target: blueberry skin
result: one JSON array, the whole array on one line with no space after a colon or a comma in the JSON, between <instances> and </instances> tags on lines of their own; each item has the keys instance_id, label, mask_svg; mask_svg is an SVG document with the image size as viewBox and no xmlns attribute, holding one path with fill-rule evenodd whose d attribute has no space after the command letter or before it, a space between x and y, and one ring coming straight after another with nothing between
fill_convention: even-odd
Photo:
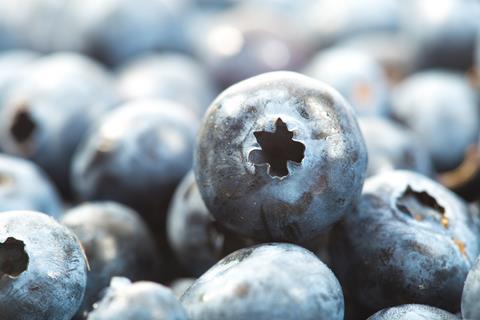
<instances>
[{"instance_id":1,"label":"blueberry skin","mask_svg":"<svg viewBox=\"0 0 480 320\"><path fill-rule=\"evenodd\" d=\"M226 255L238 249L254 244L253 240L242 239L221 228L210 214L202 199L195 180L193 172L191 170L184 178L178 187L172 199L167 218L167 234L170 245L183 267L191 272L194 276L200 276L222 258Z\"/></svg>"},{"instance_id":2,"label":"blueberry skin","mask_svg":"<svg viewBox=\"0 0 480 320\"><path fill-rule=\"evenodd\" d=\"M169 287L170 287L175 296L179 299L196 280L195 278L179 278L172 282Z\"/></svg>"},{"instance_id":3,"label":"blueberry skin","mask_svg":"<svg viewBox=\"0 0 480 320\"><path fill-rule=\"evenodd\" d=\"M327 83L339 91L350 103L356 110L358 115L373 115L384 116L388 114L388 99L389 95L386 75L384 73L381 66L374 60L374 58L359 50L337 47L333 47L322 51L312 58L311 62L304 69L305 74L319 80Z\"/></svg>"},{"instance_id":4,"label":"blueberry skin","mask_svg":"<svg viewBox=\"0 0 480 320\"><path fill-rule=\"evenodd\" d=\"M480 117L477 105L478 101L475 92L463 76L454 72L431 70L415 74L404 80L393 92L391 112L394 118L411 129L429 153L436 170L441 171L452 170L461 163L468 147L477 142L480 125L479 121Z\"/></svg>"},{"instance_id":5,"label":"blueberry skin","mask_svg":"<svg viewBox=\"0 0 480 320\"><path fill-rule=\"evenodd\" d=\"M2 308L1 319L18 320L42 320L46 319L59 320L69 320L74 315L81 303L85 291L87 272L85 256L78 241L73 233L50 217L41 213L29 211L11 211L0 214L0 304Z\"/></svg>"},{"instance_id":6,"label":"blueberry skin","mask_svg":"<svg viewBox=\"0 0 480 320\"><path fill-rule=\"evenodd\" d=\"M113 106L116 102L109 74L98 64L86 57L73 53L58 53L39 59L29 67L29 72L16 82L5 99L5 105L0 111L0 116L3 120L0 124L0 145L5 152L30 159L43 168L52 179L63 194L68 194L69 188L69 169L72 155L80 141L95 118Z\"/></svg>"},{"instance_id":7,"label":"blueberry skin","mask_svg":"<svg viewBox=\"0 0 480 320\"><path fill-rule=\"evenodd\" d=\"M9 156L4 154L0 154L0 212L4 211L19 210L29 210L42 212L55 218L59 218L62 212L62 204L55 188L40 168L30 161L20 158Z\"/></svg>"},{"instance_id":8,"label":"blueberry skin","mask_svg":"<svg viewBox=\"0 0 480 320\"><path fill-rule=\"evenodd\" d=\"M408 305L403 305L379 311L367 319L368 320L434 320L459 320L459 318L453 314L437 308L425 305L413 304Z\"/></svg>"},{"instance_id":9,"label":"blueberry skin","mask_svg":"<svg viewBox=\"0 0 480 320\"><path fill-rule=\"evenodd\" d=\"M72 180L74 189L80 198L86 200L110 200L122 203L134 209L159 233L164 234L163 230L169 201L177 185L185 174L191 169L196 120L195 115L181 105L172 102L159 100L134 100L105 115L88 135L75 154L72 165Z\"/></svg>"},{"instance_id":10,"label":"blueberry skin","mask_svg":"<svg viewBox=\"0 0 480 320\"><path fill-rule=\"evenodd\" d=\"M401 32L405 35L415 53L414 66L419 69L444 68L466 70L473 66L475 41L478 30L478 21L480 14L480 4L475 0L466 0L462 1L450 0L442 1L441 5L436 0L411 0L402 2Z\"/></svg>"},{"instance_id":11,"label":"blueberry skin","mask_svg":"<svg viewBox=\"0 0 480 320\"><path fill-rule=\"evenodd\" d=\"M334 270L346 291L363 306L376 310L402 304L416 303L430 305L454 312L459 311L462 288L467 274L479 252L478 233L471 213L463 201L451 192L435 182L417 173L400 170L382 173L367 180L364 187L362 198L353 212L345 217L344 221L333 232L336 236L330 249Z\"/></svg>"},{"instance_id":12,"label":"blueberry skin","mask_svg":"<svg viewBox=\"0 0 480 320\"><path fill-rule=\"evenodd\" d=\"M82 306L77 313L79 320L83 313L89 311L95 302L99 300L100 291L109 286L111 278L115 276L123 276L136 281L140 280L151 279L158 264L156 257L156 250L152 235L138 214L125 206L112 202L93 202L82 204L67 211L60 222L75 233L82 245L89 262L90 270L88 274L86 291Z\"/></svg>"},{"instance_id":13,"label":"blueberry skin","mask_svg":"<svg viewBox=\"0 0 480 320\"><path fill-rule=\"evenodd\" d=\"M421 144L416 139L415 135L407 129L386 118L374 117L359 117L358 122L367 146L369 160L367 170L367 178L385 171L389 171L397 169L403 169L417 172L427 176L432 176L433 172L432 164L429 155Z\"/></svg>"},{"instance_id":14,"label":"blueberry skin","mask_svg":"<svg viewBox=\"0 0 480 320\"><path fill-rule=\"evenodd\" d=\"M367 152L351 106L331 87L315 80L292 72L273 72L251 78L227 89L212 103L205 116L199 132L194 162L194 169L198 186L207 207L218 222L226 228L240 235L260 240L283 241L301 243L313 239L343 216L360 195L367 164ZM258 139L264 144L262 148L259 143Z\"/></svg>"},{"instance_id":15,"label":"blueberry skin","mask_svg":"<svg viewBox=\"0 0 480 320\"><path fill-rule=\"evenodd\" d=\"M161 54L149 54L138 58L128 63L122 67L118 73L117 84L117 88L120 95L125 101L142 98L153 98L170 100L178 102L188 107L200 117L202 116L209 105L215 97L216 89L210 76L202 65L189 56L177 53L165 53Z\"/></svg>"},{"instance_id":16,"label":"blueberry skin","mask_svg":"<svg viewBox=\"0 0 480 320\"><path fill-rule=\"evenodd\" d=\"M123 278L113 278L112 283L102 300L97 303L94 310L87 317L88 320L108 320L112 319L125 320L154 320L158 319L167 320L188 320L185 310L181 304L173 294L171 290L164 286L153 282L143 281L133 283L129 283L128 279Z\"/></svg>"},{"instance_id":17,"label":"blueberry skin","mask_svg":"<svg viewBox=\"0 0 480 320\"><path fill-rule=\"evenodd\" d=\"M480 318L480 306L478 302L480 295L480 258L476 260L476 261L473 267L468 274L463 291L461 307L462 312L462 316L465 320L472 319L476 319Z\"/></svg>"},{"instance_id":18,"label":"blueberry skin","mask_svg":"<svg viewBox=\"0 0 480 320\"><path fill-rule=\"evenodd\" d=\"M219 262L202 276L186 291L181 300L187 311L191 320L207 320L228 319L232 320L247 319L280 319L284 320L295 319L299 320L318 319L343 319L344 307L342 290L332 271L312 253L304 248L291 244L271 243L239 250L231 254Z\"/></svg>"}]
</instances>

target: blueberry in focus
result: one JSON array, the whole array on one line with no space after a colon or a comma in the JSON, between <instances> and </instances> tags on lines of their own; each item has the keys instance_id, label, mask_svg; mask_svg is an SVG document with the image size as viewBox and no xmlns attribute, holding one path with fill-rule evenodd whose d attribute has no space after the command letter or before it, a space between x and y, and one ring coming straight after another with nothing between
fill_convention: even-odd
<instances>
[{"instance_id":1,"label":"blueberry in focus","mask_svg":"<svg viewBox=\"0 0 480 320\"><path fill-rule=\"evenodd\" d=\"M452 312L459 311L462 291L465 278L479 252L479 239L473 216L464 202L454 194L439 184L417 173L400 170L382 173L366 180L361 200L353 212L346 216L333 232L337 236L331 243L330 251L333 262L333 269L342 284L345 291L362 305L375 311L397 305L414 303L430 305Z\"/></svg>"},{"instance_id":2,"label":"blueberry in focus","mask_svg":"<svg viewBox=\"0 0 480 320\"><path fill-rule=\"evenodd\" d=\"M37 212L27 211L10 211L0 214L0 291L1 319L16 320L42 320L46 319L65 320L71 319L80 305L85 291L87 272L86 260L80 244L72 232L48 216Z\"/></svg>"},{"instance_id":3,"label":"blueberry in focus","mask_svg":"<svg viewBox=\"0 0 480 320\"><path fill-rule=\"evenodd\" d=\"M367 170L367 177L386 171L397 169L403 169L417 172L427 176L432 176L433 172L433 167L429 155L423 146L417 140L414 134L404 127L386 118L374 117L359 117L358 122L367 146L369 160Z\"/></svg>"},{"instance_id":4,"label":"blueberry in focus","mask_svg":"<svg viewBox=\"0 0 480 320\"><path fill-rule=\"evenodd\" d=\"M335 47L322 51L312 58L311 62L305 67L304 72L307 75L331 85L343 95L355 109L359 115L371 115L384 116L388 114L389 102L388 100L389 96L387 79L381 66L374 58L359 50L347 48L338 48Z\"/></svg>"},{"instance_id":5,"label":"blueberry in focus","mask_svg":"<svg viewBox=\"0 0 480 320\"><path fill-rule=\"evenodd\" d=\"M156 257L157 253L152 235L147 227L136 212L122 205L112 202L92 202L79 205L69 210L62 216L61 223L66 226L75 233L83 247L89 262L90 270L87 276L87 286L82 306L77 313L78 319L82 319L81 315L90 310L95 302L99 300L99 295L102 290L108 287L111 278L115 276L124 276L135 281L152 279L159 266Z\"/></svg>"},{"instance_id":6,"label":"blueberry in focus","mask_svg":"<svg viewBox=\"0 0 480 320\"><path fill-rule=\"evenodd\" d=\"M176 191L173 198L168 212L167 223L167 234L170 245L183 267L190 271L193 275L200 276L222 258L226 255L238 249L254 244L252 240L247 239L243 239L220 227L210 214L203 201L197 187L193 172L189 172L181 182Z\"/></svg>"},{"instance_id":7,"label":"blueberry in focus","mask_svg":"<svg viewBox=\"0 0 480 320\"><path fill-rule=\"evenodd\" d=\"M87 320L108 320L112 319L125 320L141 319L142 320L155 320L159 319L166 320L188 320L187 315L182 305L168 288L156 283L147 281L142 281L131 283L125 278L113 278L110 286L107 290L104 297L95 305L95 309L88 315Z\"/></svg>"},{"instance_id":8,"label":"blueberry in focus","mask_svg":"<svg viewBox=\"0 0 480 320\"><path fill-rule=\"evenodd\" d=\"M80 198L86 200L110 200L122 203L136 210L149 224L152 229L162 234L169 202L177 185L185 174L191 169L194 138L197 120L193 113L181 105L167 101L148 99L129 102L101 118L96 127L87 136L75 154L72 165L72 180L74 189Z\"/></svg>"},{"instance_id":9,"label":"blueberry in focus","mask_svg":"<svg viewBox=\"0 0 480 320\"><path fill-rule=\"evenodd\" d=\"M462 313L462 317L465 319L476 319L480 318L480 304L478 303L480 298L480 258L476 260L476 261L473 267L468 274L463 291L461 307Z\"/></svg>"},{"instance_id":10,"label":"blueberry in focus","mask_svg":"<svg viewBox=\"0 0 480 320\"><path fill-rule=\"evenodd\" d=\"M201 118L209 105L215 97L216 89L210 76L202 65L189 56L177 53L164 53L162 54L151 54L142 56L129 62L121 68L118 74L117 86L119 94L126 101L135 99L148 98L165 99L179 102L189 108Z\"/></svg>"},{"instance_id":11,"label":"blueberry in focus","mask_svg":"<svg viewBox=\"0 0 480 320\"><path fill-rule=\"evenodd\" d=\"M423 320L421 319L430 320L460 320L457 316L441 309L425 305L413 304L408 305L403 305L390 308L380 311L368 318L367 320L410 320L414 319Z\"/></svg>"},{"instance_id":12,"label":"blueberry in focus","mask_svg":"<svg viewBox=\"0 0 480 320\"><path fill-rule=\"evenodd\" d=\"M466 151L470 145L477 143L480 125L479 118L478 99L475 92L463 75L453 72L438 70L430 70L417 73L407 78L397 86L393 93L391 113L396 120L411 129L419 140L429 153L436 170L440 172L454 169L463 161Z\"/></svg>"},{"instance_id":13,"label":"blueberry in focus","mask_svg":"<svg viewBox=\"0 0 480 320\"><path fill-rule=\"evenodd\" d=\"M55 188L48 178L38 166L31 162L21 158L0 154L0 212L4 211L19 210L26 210L42 212L58 219L62 210L62 204Z\"/></svg>"},{"instance_id":14,"label":"blueberry in focus","mask_svg":"<svg viewBox=\"0 0 480 320\"><path fill-rule=\"evenodd\" d=\"M89 58L73 53L57 53L37 60L29 66L29 71L24 73L21 78L16 80L3 101L4 105L0 110L0 116L2 120L0 124L0 146L5 152L30 159L43 168L56 184L60 192L67 196L69 192L69 172L71 159L76 148L94 119L114 105L116 101L110 76L106 70Z\"/></svg>"},{"instance_id":15,"label":"blueberry in focus","mask_svg":"<svg viewBox=\"0 0 480 320\"><path fill-rule=\"evenodd\" d=\"M344 215L359 197L367 165L367 151L351 106L333 88L316 80L291 72L273 72L254 77L226 89L209 107L199 132L195 154L194 167L198 187L206 206L219 224L240 235L266 241L284 241L302 243L314 239Z\"/></svg>"},{"instance_id":16,"label":"blueberry in focus","mask_svg":"<svg viewBox=\"0 0 480 320\"><path fill-rule=\"evenodd\" d=\"M181 298L191 320L248 319L262 320L266 319L301 320L325 319L338 320L343 319L344 311L344 304L342 290L332 271L312 253L304 248L291 244L271 243L238 250L224 258L198 279L194 283Z\"/></svg>"}]
</instances>

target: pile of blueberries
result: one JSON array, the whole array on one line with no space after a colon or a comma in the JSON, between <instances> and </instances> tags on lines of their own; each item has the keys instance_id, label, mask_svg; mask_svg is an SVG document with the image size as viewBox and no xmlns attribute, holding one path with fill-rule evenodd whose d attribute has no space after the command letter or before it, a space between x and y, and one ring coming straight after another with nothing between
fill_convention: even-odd
<instances>
[{"instance_id":1,"label":"pile of blueberries","mask_svg":"<svg viewBox=\"0 0 480 320\"><path fill-rule=\"evenodd\" d=\"M480 1L471 0L0 0L0 320L417 320L480 320Z\"/></svg>"}]
</instances>

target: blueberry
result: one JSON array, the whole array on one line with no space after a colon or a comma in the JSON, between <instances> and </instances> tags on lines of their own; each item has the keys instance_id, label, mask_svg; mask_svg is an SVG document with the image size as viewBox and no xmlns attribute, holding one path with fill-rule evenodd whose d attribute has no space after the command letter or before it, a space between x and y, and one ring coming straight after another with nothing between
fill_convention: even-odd
<instances>
[{"instance_id":1,"label":"blueberry","mask_svg":"<svg viewBox=\"0 0 480 320\"><path fill-rule=\"evenodd\" d=\"M401 20L402 32L406 37L415 53L415 67L424 69L431 68L452 68L466 70L473 66L475 40L478 29L478 22L480 14L480 4L475 0L458 1L454 0L445 0L440 3L434 0L411 0L402 2L403 15Z\"/></svg>"},{"instance_id":2,"label":"blueberry","mask_svg":"<svg viewBox=\"0 0 480 320\"><path fill-rule=\"evenodd\" d=\"M304 26L310 30L311 40L317 47L324 48L343 40L362 34L381 31L396 32L399 27L399 2L395 0L365 0L361 1L351 0L344 0L340 2L333 0L324 0L320 1L316 1L315 5L309 7L301 18L305 21Z\"/></svg>"},{"instance_id":3,"label":"blueberry","mask_svg":"<svg viewBox=\"0 0 480 320\"><path fill-rule=\"evenodd\" d=\"M461 307L462 312L462 316L465 320L470 319L480 319L480 304L478 303L480 295L480 258L476 260L476 261L473 267L468 274L463 291Z\"/></svg>"},{"instance_id":4,"label":"blueberry","mask_svg":"<svg viewBox=\"0 0 480 320\"><path fill-rule=\"evenodd\" d=\"M182 265L194 275L198 276L202 274L227 254L246 246L254 244L252 240L242 239L223 229L218 225L210 214L203 201L200 194L192 171L184 177L182 182L178 187L173 198L169 209L167 223L167 232L169 243Z\"/></svg>"},{"instance_id":5,"label":"blueberry","mask_svg":"<svg viewBox=\"0 0 480 320\"><path fill-rule=\"evenodd\" d=\"M78 241L73 233L46 215L37 212L25 211L10 211L0 214L0 291L1 319L18 320L42 320L46 319L69 320L74 315L81 303L85 289L87 273L85 256Z\"/></svg>"},{"instance_id":6,"label":"blueberry","mask_svg":"<svg viewBox=\"0 0 480 320\"><path fill-rule=\"evenodd\" d=\"M169 101L155 100L136 100L125 104L103 117L81 145L74 157L72 167L74 189L80 198L86 200L110 200L122 203L134 209L147 220L156 232L163 235L163 230L168 204L176 186L187 172L191 169L196 119L193 113L182 106Z\"/></svg>"},{"instance_id":7,"label":"blueberry","mask_svg":"<svg viewBox=\"0 0 480 320\"><path fill-rule=\"evenodd\" d=\"M445 171L454 169L461 163L468 147L477 142L480 125L476 94L462 75L451 72L436 70L417 73L408 78L397 87L393 94L391 111L395 119L410 128L429 153L435 167L439 171Z\"/></svg>"},{"instance_id":8,"label":"blueberry","mask_svg":"<svg viewBox=\"0 0 480 320\"><path fill-rule=\"evenodd\" d=\"M309 251L301 247L290 244L271 243L239 250L231 254L219 262L196 281L180 299L186 308L191 320L244 319L281 319L285 320L294 319L306 320L311 319L343 319L344 311L342 290L337 280L328 267Z\"/></svg>"},{"instance_id":9,"label":"blueberry","mask_svg":"<svg viewBox=\"0 0 480 320\"><path fill-rule=\"evenodd\" d=\"M207 73L203 66L188 56L176 53L165 53L163 54L151 54L143 56L130 62L121 68L118 77L117 85L119 93L124 100L130 100L142 98L150 98L165 99L179 102L184 105L190 108L201 117L215 96L216 89L214 88L213 81Z\"/></svg>"},{"instance_id":10,"label":"blueberry","mask_svg":"<svg viewBox=\"0 0 480 320\"><path fill-rule=\"evenodd\" d=\"M113 278L112 283L102 300L96 305L94 310L87 317L88 320L108 320L112 319L125 320L131 319L152 320L160 319L169 320L187 320L186 312L171 290L159 284L153 282L143 281L133 283L129 283L128 279L122 278Z\"/></svg>"},{"instance_id":11,"label":"blueberry","mask_svg":"<svg viewBox=\"0 0 480 320\"><path fill-rule=\"evenodd\" d=\"M0 154L0 211L23 210L29 210L42 212L56 218L60 216L62 209L59 197L55 188L40 168L33 163L27 160L2 154Z\"/></svg>"},{"instance_id":12,"label":"blueberry","mask_svg":"<svg viewBox=\"0 0 480 320\"><path fill-rule=\"evenodd\" d=\"M362 305L375 311L400 304L416 303L430 305L454 312L459 310L463 284L473 261L479 253L479 241L472 214L461 199L437 183L419 174L407 171L390 171L367 179L360 202L354 211L346 217L333 233L337 236L331 243L331 254L333 262L333 269L347 292Z\"/></svg>"},{"instance_id":13,"label":"blueberry","mask_svg":"<svg viewBox=\"0 0 480 320\"><path fill-rule=\"evenodd\" d=\"M195 281L197 279L193 278L180 278L173 281L170 285L170 287L172 291L177 298L180 298Z\"/></svg>"},{"instance_id":14,"label":"blueberry","mask_svg":"<svg viewBox=\"0 0 480 320\"><path fill-rule=\"evenodd\" d=\"M415 135L407 129L386 118L374 117L360 117L358 121L366 143L368 152L369 159L367 171L367 176L371 176L386 171L397 169L403 169L415 171L428 176L432 176L433 172L432 164L429 155L421 144L415 139Z\"/></svg>"},{"instance_id":15,"label":"blueberry","mask_svg":"<svg viewBox=\"0 0 480 320\"><path fill-rule=\"evenodd\" d=\"M138 214L129 208L113 202L94 202L83 204L73 208L66 212L60 221L75 233L82 244L89 262L90 268L87 279L87 285L84 300L82 306L77 313L79 317L83 313L88 311L99 298L99 293L109 285L110 279L114 276L124 276L136 281L138 280L151 279L158 266L156 259L156 251L152 236Z\"/></svg>"},{"instance_id":16,"label":"blueberry","mask_svg":"<svg viewBox=\"0 0 480 320\"><path fill-rule=\"evenodd\" d=\"M425 305L413 304L408 305L403 305L379 311L375 314L366 320L415 320L413 319L422 320L459 320L459 318L453 314L437 308Z\"/></svg>"},{"instance_id":17,"label":"blueberry","mask_svg":"<svg viewBox=\"0 0 480 320\"><path fill-rule=\"evenodd\" d=\"M381 66L372 57L361 51L347 48L339 48L335 47L322 51L316 55L304 70L305 74L317 79L325 82L339 91L350 103L360 115L377 115L382 116L388 114L388 99L389 95L386 75L385 75Z\"/></svg>"},{"instance_id":18,"label":"blueberry","mask_svg":"<svg viewBox=\"0 0 480 320\"><path fill-rule=\"evenodd\" d=\"M229 230L244 236L262 240L285 241L303 243L318 236L347 212L360 195L367 164L367 152L351 106L331 87L315 80L292 72L274 72L251 78L227 89L209 107L198 136L194 167L198 186L207 207L218 222Z\"/></svg>"},{"instance_id":19,"label":"blueberry","mask_svg":"<svg viewBox=\"0 0 480 320\"><path fill-rule=\"evenodd\" d=\"M4 101L5 105L0 111L1 120L0 125L0 145L5 152L31 159L47 172L63 194L68 194L69 188L69 168L72 155L91 122L100 114L111 107L116 98L113 93L111 80L107 72L101 67L90 59L74 53L59 53L39 59L29 67L29 71L22 78L15 82Z\"/></svg>"},{"instance_id":20,"label":"blueberry","mask_svg":"<svg viewBox=\"0 0 480 320\"><path fill-rule=\"evenodd\" d=\"M193 20L189 29L189 36L191 40L194 54L204 63L217 82L219 86L223 88L250 77L266 72L281 70L298 70L305 62L310 54L311 50L303 32L288 16L286 17L272 11L252 6L237 6L215 15L211 15L204 19Z\"/></svg>"},{"instance_id":21,"label":"blueberry","mask_svg":"<svg viewBox=\"0 0 480 320\"><path fill-rule=\"evenodd\" d=\"M188 8L188 1L180 0L112 0L99 2L95 0L77 0L73 2L84 25L84 33L87 48L87 52L98 58L106 64L115 66L146 52L158 50L188 50L183 30L184 13Z\"/></svg>"}]
</instances>

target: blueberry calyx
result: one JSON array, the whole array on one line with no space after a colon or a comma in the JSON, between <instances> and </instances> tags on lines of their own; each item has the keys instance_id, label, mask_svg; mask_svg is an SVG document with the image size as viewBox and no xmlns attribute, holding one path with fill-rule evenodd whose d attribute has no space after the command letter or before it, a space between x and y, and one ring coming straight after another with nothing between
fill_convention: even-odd
<instances>
[{"instance_id":1,"label":"blueberry calyx","mask_svg":"<svg viewBox=\"0 0 480 320\"><path fill-rule=\"evenodd\" d=\"M18 276L22 273L27 270L29 259L29 257L25 250L25 246L24 242L16 239L12 237L8 237L4 242L0 242L0 278L6 275L13 278Z\"/></svg>"},{"instance_id":2,"label":"blueberry calyx","mask_svg":"<svg viewBox=\"0 0 480 320\"><path fill-rule=\"evenodd\" d=\"M261 148L252 150L249 155L249 161L256 165L262 165L267 164L269 168L267 173L272 177L277 177L282 178L289 175L287 163L291 161L295 163L300 164L304 158L305 146L303 143L293 140L293 131L289 131L285 122L284 123L280 117L276 119L274 132L262 131L255 131L254 134L257 141Z\"/></svg>"},{"instance_id":3,"label":"blueberry calyx","mask_svg":"<svg viewBox=\"0 0 480 320\"><path fill-rule=\"evenodd\" d=\"M36 128L36 125L30 114L27 109L21 107L15 115L10 130L12 137L19 143L23 143L27 142L32 135Z\"/></svg>"}]
</instances>

